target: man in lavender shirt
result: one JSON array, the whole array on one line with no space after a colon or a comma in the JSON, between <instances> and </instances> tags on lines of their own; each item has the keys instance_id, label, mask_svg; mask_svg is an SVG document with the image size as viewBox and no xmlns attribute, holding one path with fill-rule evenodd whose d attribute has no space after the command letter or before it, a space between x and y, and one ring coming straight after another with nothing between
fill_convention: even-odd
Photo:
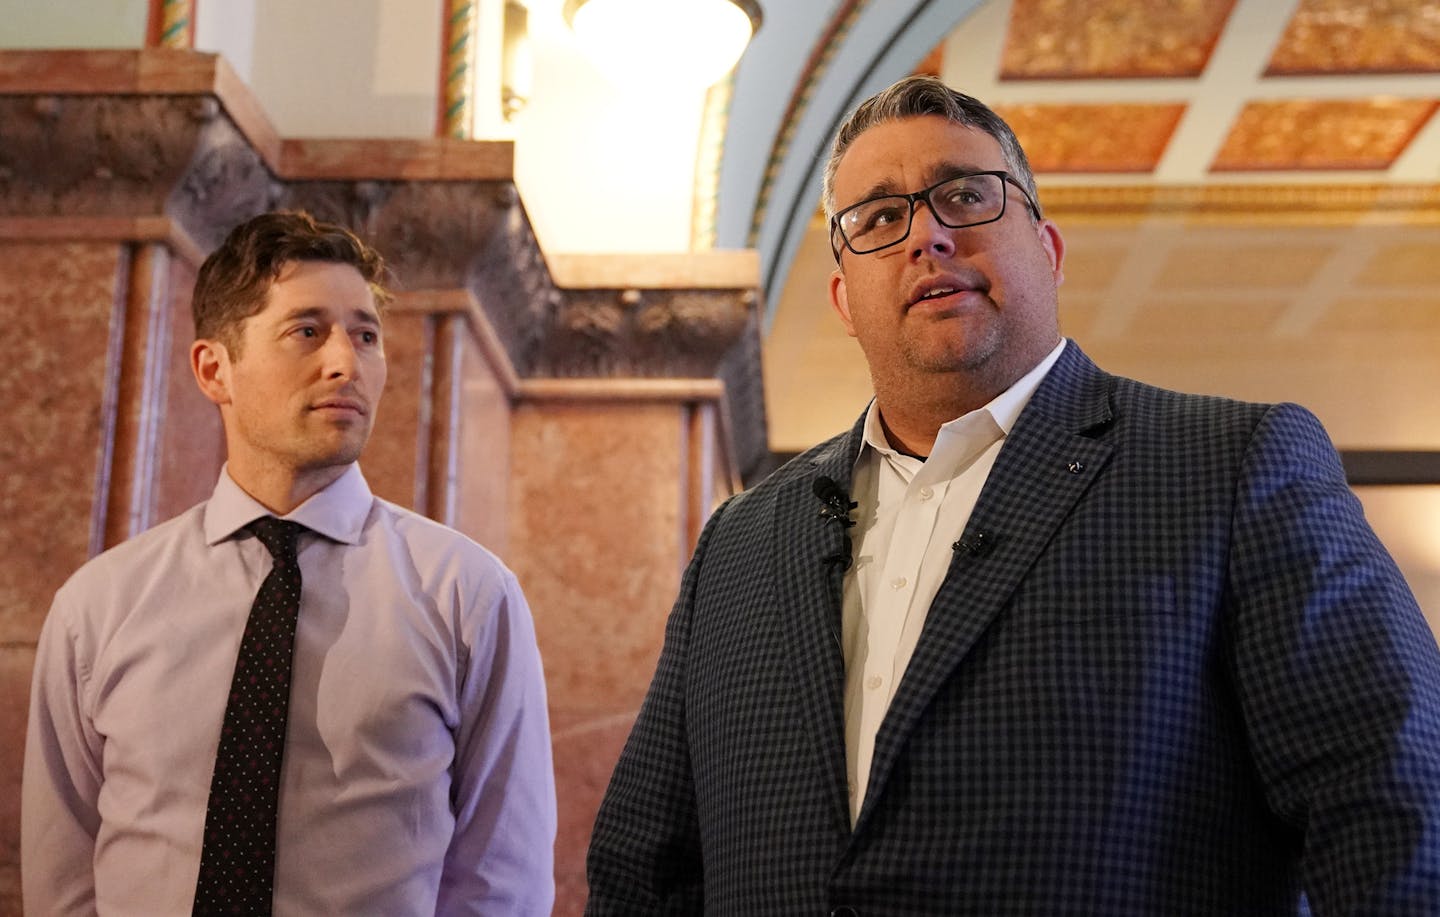
<instances>
[{"instance_id":1,"label":"man in lavender shirt","mask_svg":"<svg viewBox=\"0 0 1440 917\"><path fill-rule=\"evenodd\" d=\"M485 549L450 529L373 496L356 462L371 430L386 376L380 304L386 299L381 258L351 233L301 214L264 214L237 228L200 269L193 301L196 331L190 362L201 391L220 407L229 458L209 501L89 561L58 591L38 646L25 760L22 809L22 891L27 914L167 915L192 911L212 774L238 647L257 591L273 565L269 551L245 526L267 515L299 522L298 559L302 580L275 830L274 913L303 915L549 915L553 899L552 854L556 816L545 693L530 612L512 573Z\"/></svg>"}]
</instances>

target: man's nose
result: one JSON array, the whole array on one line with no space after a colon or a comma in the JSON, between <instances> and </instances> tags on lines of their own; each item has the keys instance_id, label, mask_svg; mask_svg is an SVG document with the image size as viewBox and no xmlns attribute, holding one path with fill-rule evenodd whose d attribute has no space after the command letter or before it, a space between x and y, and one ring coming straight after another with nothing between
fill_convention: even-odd
<instances>
[{"instance_id":1,"label":"man's nose","mask_svg":"<svg viewBox=\"0 0 1440 917\"><path fill-rule=\"evenodd\" d=\"M329 378L350 379L354 377L358 361L355 346L349 335L343 329L336 329L330 333L323 349L325 374Z\"/></svg>"},{"instance_id":2,"label":"man's nose","mask_svg":"<svg viewBox=\"0 0 1440 917\"><path fill-rule=\"evenodd\" d=\"M924 201L917 201L914 206L910 231L907 242L912 258L917 258L925 254L953 255L956 247L953 235L954 231L942 225L936 217L928 202Z\"/></svg>"}]
</instances>

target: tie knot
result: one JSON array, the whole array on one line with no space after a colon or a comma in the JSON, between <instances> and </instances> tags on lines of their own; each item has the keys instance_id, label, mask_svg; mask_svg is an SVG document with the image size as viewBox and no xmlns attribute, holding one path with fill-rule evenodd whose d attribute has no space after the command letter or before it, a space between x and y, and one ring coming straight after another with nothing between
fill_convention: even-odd
<instances>
[{"instance_id":1,"label":"tie knot","mask_svg":"<svg viewBox=\"0 0 1440 917\"><path fill-rule=\"evenodd\" d=\"M306 529L301 524L271 516L265 516L250 523L246 528L260 540L277 561L284 559L295 559L297 552L297 540L299 533Z\"/></svg>"}]
</instances>

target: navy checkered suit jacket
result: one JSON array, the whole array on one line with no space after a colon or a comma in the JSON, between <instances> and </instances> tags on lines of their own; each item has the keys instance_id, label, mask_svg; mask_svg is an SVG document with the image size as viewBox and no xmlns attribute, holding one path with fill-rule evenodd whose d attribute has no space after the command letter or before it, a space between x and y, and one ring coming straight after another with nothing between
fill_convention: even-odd
<instances>
[{"instance_id":1,"label":"navy checkered suit jacket","mask_svg":"<svg viewBox=\"0 0 1440 917\"><path fill-rule=\"evenodd\" d=\"M1009 434L965 531L984 534L987 551L957 552L877 738L868 794L853 831L849 822L842 714L843 662L839 638L842 570L822 559L842 549L839 527L822 521L812 481L822 474L848 486L862 425L798 458L715 513L701 538L670 619L656 674L597 818L589 856L590 915L1276 915L1300 912L1302 889L1316 915L1440 915L1440 652L1399 572L1366 524L1325 432L1304 409L1175 394L1101 372L1071 342Z\"/></svg>"}]
</instances>

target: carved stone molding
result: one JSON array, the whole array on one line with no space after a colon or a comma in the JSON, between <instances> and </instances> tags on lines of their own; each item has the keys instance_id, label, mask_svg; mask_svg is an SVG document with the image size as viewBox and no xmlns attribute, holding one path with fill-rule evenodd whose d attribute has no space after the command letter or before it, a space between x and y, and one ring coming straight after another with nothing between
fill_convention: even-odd
<instances>
[{"instance_id":1,"label":"carved stone molding","mask_svg":"<svg viewBox=\"0 0 1440 917\"><path fill-rule=\"evenodd\" d=\"M220 111L213 98L202 98L199 107L205 120L196 142L188 168L165 204L164 213L176 221L203 251L207 252L219 245L230 228L249 217L275 207L281 195L281 185L230 119Z\"/></svg>"},{"instance_id":2,"label":"carved stone molding","mask_svg":"<svg viewBox=\"0 0 1440 917\"><path fill-rule=\"evenodd\" d=\"M556 317L566 296L557 288L515 187L509 184L495 190L493 201L497 209L497 223L487 242L480 246L465 278L465 285L480 305L500 340L507 349L517 374L523 377L535 375L538 356L556 325Z\"/></svg>"},{"instance_id":3,"label":"carved stone molding","mask_svg":"<svg viewBox=\"0 0 1440 917\"><path fill-rule=\"evenodd\" d=\"M203 122L197 118L200 100L181 97L147 97L34 95L30 96L0 96L0 191L8 214L46 216L65 215L76 216L153 213L161 209L165 196L179 183L195 151Z\"/></svg>"},{"instance_id":4,"label":"carved stone molding","mask_svg":"<svg viewBox=\"0 0 1440 917\"><path fill-rule=\"evenodd\" d=\"M746 325L749 310L745 297L730 291L688 290L572 290L565 293L551 329L532 367L534 375L561 377L589 376L712 377Z\"/></svg>"},{"instance_id":5,"label":"carved stone molding","mask_svg":"<svg viewBox=\"0 0 1440 917\"><path fill-rule=\"evenodd\" d=\"M537 240L512 178L513 146L451 139L280 141L247 91L214 55L148 52L62 52L0 51L0 228L11 234L53 219L81 232L77 218L119 227L168 222L191 258L211 251L235 223L271 208L298 208L354 228L387 256L400 291L463 290L475 301L518 378L725 378L741 473L762 465L766 447L755 290L760 271L753 252L714 252L685 255L572 256L563 260L568 275L558 281Z\"/></svg>"}]
</instances>

